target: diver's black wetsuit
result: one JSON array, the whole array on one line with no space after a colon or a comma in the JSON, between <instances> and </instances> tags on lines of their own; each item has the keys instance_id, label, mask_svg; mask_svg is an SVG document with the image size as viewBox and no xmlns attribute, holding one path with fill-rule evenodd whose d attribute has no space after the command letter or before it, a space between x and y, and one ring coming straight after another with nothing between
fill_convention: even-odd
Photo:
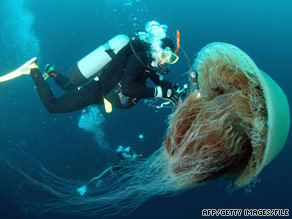
<instances>
[{"instance_id":1,"label":"diver's black wetsuit","mask_svg":"<svg viewBox=\"0 0 292 219\"><path fill-rule=\"evenodd\" d=\"M158 86L171 86L171 83L163 79L152 70L148 68L139 61L129 46L126 46L102 72L96 81L94 76L87 82L80 86L73 85L68 78L58 73L55 79L58 85L69 92L59 97L55 98L48 84L43 78L39 69L34 69L30 72L35 84L39 95L46 109L51 113L62 113L75 111L93 104L103 104L103 98L105 97L115 106L122 108L128 108L132 106L141 98L150 98L155 96L155 88L146 87L146 81L148 77ZM142 61L148 65L152 61L148 57L146 52L149 47L150 46L136 39L131 42L135 47L136 53ZM124 105L120 103L121 96L128 98ZM118 95L118 89L122 90ZM107 95L111 93L114 95ZM113 89L117 86L117 89Z\"/></svg>"}]
</instances>

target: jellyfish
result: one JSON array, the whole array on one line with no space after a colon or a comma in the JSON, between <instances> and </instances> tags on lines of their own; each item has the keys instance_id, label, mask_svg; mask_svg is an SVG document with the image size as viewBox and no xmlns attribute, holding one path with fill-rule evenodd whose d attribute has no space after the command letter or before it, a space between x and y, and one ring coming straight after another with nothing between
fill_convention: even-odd
<instances>
[{"instance_id":1,"label":"jellyfish","mask_svg":"<svg viewBox=\"0 0 292 219\"><path fill-rule=\"evenodd\" d=\"M200 90L194 90L184 101L179 104L169 118L169 124L162 146L149 157L121 163L117 172L109 175L101 180L92 180L87 182L63 179L46 170L42 165L24 154L0 156L8 170L14 171L13 177L21 176L25 178L24 182L35 189L41 190L37 195L48 194L47 198L33 202L33 196L22 184L19 201L27 205L32 209L44 212L51 211L63 213L102 216L116 215L130 212L134 210L147 200L156 195L173 195L178 194L222 176L237 187L243 187L249 185L258 175L280 152L286 141L290 124L290 114L287 98L282 90L267 74L260 70L249 56L234 45L223 43L211 43L204 47L198 54L192 67L198 74L198 83ZM81 195L77 190L86 184L86 192Z\"/></svg>"},{"instance_id":2,"label":"jellyfish","mask_svg":"<svg viewBox=\"0 0 292 219\"><path fill-rule=\"evenodd\" d=\"M177 178L181 186L186 187L203 184L219 176L225 175L238 187L248 185L260 172L263 168L275 158L285 143L290 128L290 117L288 101L283 91L267 74L260 70L249 56L241 50L233 45L224 43L211 43L203 48L198 54L193 67L198 74L200 90L190 94L188 98L180 105L172 116L164 144L166 153L171 164L170 170Z\"/></svg>"}]
</instances>

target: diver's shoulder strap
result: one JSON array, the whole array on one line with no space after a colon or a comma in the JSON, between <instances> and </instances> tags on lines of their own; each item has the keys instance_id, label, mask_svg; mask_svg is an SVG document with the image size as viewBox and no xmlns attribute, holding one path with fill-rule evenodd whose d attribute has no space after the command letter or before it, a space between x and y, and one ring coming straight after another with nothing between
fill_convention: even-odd
<instances>
[{"instance_id":1,"label":"diver's shoulder strap","mask_svg":"<svg viewBox=\"0 0 292 219\"><path fill-rule=\"evenodd\" d=\"M114 49L111 49L108 42L106 42L105 44L104 42L105 51L114 61L116 59L116 55L113 50Z\"/></svg>"},{"instance_id":2,"label":"diver's shoulder strap","mask_svg":"<svg viewBox=\"0 0 292 219\"><path fill-rule=\"evenodd\" d=\"M147 66L141 59L135 50L132 42L134 40L136 40L136 37L131 37L130 40L130 47L133 53L137 59L140 63L141 65L150 70L155 71L155 69L150 66Z\"/></svg>"},{"instance_id":3,"label":"diver's shoulder strap","mask_svg":"<svg viewBox=\"0 0 292 219\"><path fill-rule=\"evenodd\" d=\"M115 54L112 48L110 48L109 44L107 41L104 45L105 49L105 51L110 57L113 61L119 64L119 65L123 67L123 65L117 58L117 54Z\"/></svg>"}]
</instances>

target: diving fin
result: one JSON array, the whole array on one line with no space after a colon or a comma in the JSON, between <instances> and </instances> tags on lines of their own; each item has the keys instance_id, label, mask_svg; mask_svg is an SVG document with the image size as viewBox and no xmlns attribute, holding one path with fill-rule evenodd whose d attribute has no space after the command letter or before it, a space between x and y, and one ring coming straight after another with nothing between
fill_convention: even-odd
<instances>
[{"instance_id":1,"label":"diving fin","mask_svg":"<svg viewBox=\"0 0 292 219\"><path fill-rule=\"evenodd\" d=\"M0 77L0 83L3 82L13 79L22 75L26 75L30 74L31 69L34 68L38 68L37 63L36 65L37 59L36 57L35 57L28 61L20 67L13 71L5 75Z\"/></svg>"}]
</instances>

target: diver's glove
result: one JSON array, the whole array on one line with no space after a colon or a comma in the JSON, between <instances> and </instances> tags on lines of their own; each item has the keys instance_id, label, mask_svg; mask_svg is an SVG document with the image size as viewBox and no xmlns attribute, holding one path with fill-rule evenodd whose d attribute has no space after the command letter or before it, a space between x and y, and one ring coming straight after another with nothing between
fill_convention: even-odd
<instances>
[{"instance_id":1,"label":"diver's glove","mask_svg":"<svg viewBox=\"0 0 292 219\"><path fill-rule=\"evenodd\" d=\"M177 89L179 89L179 86L176 84L171 84L171 86L169 87L165 87L157 86L155 89L155 97L157 97L161 98L166 99L172 103L173 105L177 105L179 97L180 97L179 92L178 94Z\"/></svg>"}]
</instances>

